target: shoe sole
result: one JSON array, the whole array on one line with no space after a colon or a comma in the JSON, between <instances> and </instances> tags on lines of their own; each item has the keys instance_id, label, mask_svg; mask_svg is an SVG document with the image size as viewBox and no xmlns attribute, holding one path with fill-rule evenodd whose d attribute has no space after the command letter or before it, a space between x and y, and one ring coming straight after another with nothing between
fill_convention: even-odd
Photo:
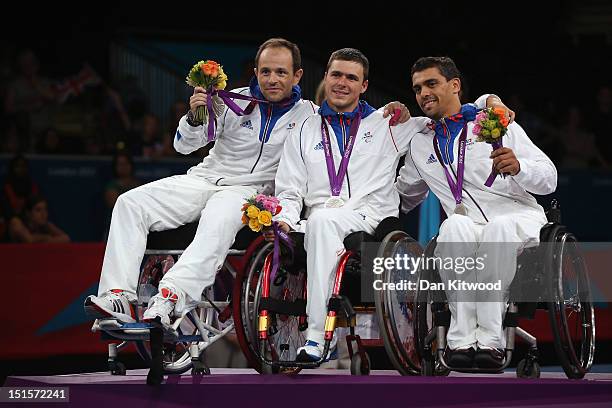
<instances>
[{"instance_id":1,"label":"shoe sole","mask_svg":"<svg viewBox=\"0 0 612 408\"><path fill-rule=\"evenodd\" d=\"M86 299L84 307L86 314L91 317L98 319L103 318L114 318L122 322L127 323L134 323L137 321L132 317L123 313L119 313L111 311L97 304L90 299Z\"/></svg>"},{"instance_id":2,"label":"shoe sole","mask_svg":"<svg viewBox=\"0 0 612 408\"><path fill-rule=\"evenodd\" d=\"M320 358L309 354L304 350L303 350L298 353L298 354L295 361L305 363L318 361L319 359ZM338 356L337 354L337 350L334 351L330 353L328 358L323 360L322 363L325 363L330 361L337 360Z\"/></svg>"},{"instance_id":3,"label":"shoe sole","mask_svg":"<svg viewBox=\"0 0 612 408\"><path fill-rule=\"evenodd\" d=\"M156 317L149 318L145 318L143 317L142 321L153 325L164 330L169 330L172 326L163 322L160 316L154 316Z\"/></svg>"}]
</instances>

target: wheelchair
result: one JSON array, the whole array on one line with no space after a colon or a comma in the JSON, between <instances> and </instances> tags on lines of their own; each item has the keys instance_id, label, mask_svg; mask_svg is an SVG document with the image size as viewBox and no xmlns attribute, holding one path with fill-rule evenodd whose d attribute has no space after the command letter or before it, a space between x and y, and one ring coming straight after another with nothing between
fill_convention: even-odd
<instances>
[{"instance_id":1,"label":"wheelchair","mask_svg":"<svg viewBox=\"0 0 612 408\"><path fill-rule=\"evenodd\" d=\"M234 299L240 299L240 303L234 303L235 311L234 318L237 336L245 356L260 373L267 374L277 373L294 374L305 368L314 368L321 365L328 353L335 329L339 327L348 327L349 333L346 338L350 360L350 371L352 375L369 375L371 362L365 348L369 346L383 345L381 339L362 339L356 332L358 316L368 318L374 314L374 302L361 302L361 279L363 255L362 250L366 244L378 245L382 242L394 242L408 235L402 229L398 218L392 217L382 220L373 235L363 232L353 232L344 239L345 252L341 256L337 266L332 294L329 300L325 326L325 342L322 357L314 362L296 362L297 349L305 343L305 331L309 325L306 313L306 254L303 248L304 233L289 233L293 246L292 251L281 243L280 264L275 276L271 276L273 259L273 243L268 243L260 248L243 279L234 285Z\"/></svg>"},{"instance_id":2,"label":"wheelchair","mask_svg":"<svg viewBox=\"0 0 612 408\"><path fill-rule=\"evenodd\" d=\"M198 223L194 222L175 229L148 233L147 246L141 266L137 294L137 300L133 305L137 322L122 324L113 319L97 319L92 328L93 332L101 331L101 339L110 341L108 352L108 366L112 375L125 375L126 367L118 358L118 351L126 347L130 342L134 342L137 352L151 368L147 381L151 384L161 383L164 374L181 374L191 369L192 375L207 375L211 373L205 361L205 350L234 329L231 300L233 281L249 263L249 259L263 243L263 238L246 227L239 231L221 270L217 273L214 284L204 290L201 300L194 309L184 313L173 321L172 329L163 331L155 326L141 321L143 314L147 307L149 299L156 294L159 282L165 273L178 259L195 236Z\"/></svg>"},{"instance_id":3,"label":"wheelchair","mask_svg":"<svg viewBox=\"0 0 612 408\"><path fill-rule=\"evenodd\" d=\"M556 354L567 377L573 379L582 379L591 367L595 350L595 315L591 297L587 266L577 244L576 238L561 222L560 210L557 201L553 200L547 214L548 223L540 230L540 246L524 249L517 259L517 271L509 290L509 303L503 322L506 339L505 362L499 369L469 368L450 367L445 360L446 335L451 317L445 291L422 289L417 285L416 290L409 293L392 291L381 291L376 298L378 311L386 319L379 319L380 325L390 321L392 327L387 332L392 335L385 338L385 347L395 367L404 375L442 376L452 371L475 373L499 373L508 367L512 359L516 336L525 340L529 348L526 356L518 362L516 373L519 378L537 378L541 375L538 360L537 339L517 325L519 318L533 319L538 308L548 312ZM425 258L433 256L437 237L433 237L424 250L413 240L407 237L384 247L382 255L391 256L405 253L418 258L422 253ZM391 268L384 271L384 282L399 282L403 279L409 279L410 271ZM416 270L416 280L441 281L437 269L424 267Z\"/></svg>"}]
</instances>

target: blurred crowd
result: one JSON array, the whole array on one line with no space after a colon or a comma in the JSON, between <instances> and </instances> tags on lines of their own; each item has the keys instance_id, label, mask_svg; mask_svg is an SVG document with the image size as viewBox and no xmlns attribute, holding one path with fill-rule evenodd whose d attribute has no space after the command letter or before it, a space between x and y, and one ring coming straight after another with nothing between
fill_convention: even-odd
<instances>
[{"instance_id":1,"label":"blurred crowd","mask_svg":"<svg viewBox=\"0 0 612 408\"><path fill-rule=\"evenodd\" d=\"M36 54L29 48L18 52L13 59L7 58L1 62L0 95L4 106L0 117L0 152L9 154L28 153L52 155L61 154L94 155L112 155L119 151L126 152L133 156L153 158L172 157L180 156L173 149L172 144L177 122L188 110L187 100L177 101L168 108L168 118L162 122L170 124L162 129L160 118L148 110L148 99L132 78L123 78L112 84L101 78L92 67L84 64L82 69L64 78L48 78ZM202 156L205 151L195 154Z\"/></svg>"}]
</instances>

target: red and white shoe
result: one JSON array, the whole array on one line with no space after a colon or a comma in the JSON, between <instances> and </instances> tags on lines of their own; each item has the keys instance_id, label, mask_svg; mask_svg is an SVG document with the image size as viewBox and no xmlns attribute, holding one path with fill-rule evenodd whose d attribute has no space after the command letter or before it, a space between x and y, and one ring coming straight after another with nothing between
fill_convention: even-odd
<instances>
[{"instance_id":1,"label":"red and white shoe","mask_svg":"<svg viewBox=\"0 0 612 408\"><path fill-rule=\"evenodd\" d=\"M143 321L161 325L166 328L170 326L171 316L174 311L176 303L178 300L178 295L173 291L163 286L158 293L150 299L148 308L143 315Z\"/></svg>"},{"instance_id":2,"label":"red and white shoe","mask_svg":"<svg viewBox=\"0 0 612 408\"><path fill-rule=\"evenodd\" d=\"M118 289L113 289L99 296L91 295L87 297L84 303L84 309L86 314L91 317L97 319L114 318L123 323L132 323L136 322L135 316L135 311L130 301L131 296L125 291Z\"/></svg>"}]
</instances>

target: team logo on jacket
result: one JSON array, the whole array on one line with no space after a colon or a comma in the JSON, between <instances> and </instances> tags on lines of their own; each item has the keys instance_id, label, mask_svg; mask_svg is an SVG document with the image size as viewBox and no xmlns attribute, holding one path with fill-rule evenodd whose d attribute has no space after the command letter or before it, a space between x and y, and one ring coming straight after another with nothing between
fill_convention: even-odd
<instances>
[{"instance_id":1,"label":"team logo on jacket","mask_svg":"<svg viewBox=\"0 0 612 408\"><path fill-rule=\"evenodd\" d=\"M251 120L247 120L243 122L239 125L242 127L249 128L247 129L253 130L253 126L252 125Z\"/></svg>"},{"instance_id":2,"label":"team logo on jacket","mask_svg":"<svg viewBox=\"0 0 612 408\"><path fill-rule=\"evenodd\" d=\"M474 139L470 139L472 138L466 140L466 147L469 151L470 150L473 148L474 144Z\"/></svg>"},{"instance_id":3,"label":"team logo on jacket","mask_svg":"<svg viewBox=\"0 0 612 408\"><path fill-rule=\"evenodd\" d=\"M427 161L426 160L426 164L429 164L437 162L437 161L436 157L432 154L431 153Z\"/></svg>"},{"instance_id":4,"label":"team logo on jacket","mask_svg":"<svg viewBox=\"0 0 612 408\"><path fill-rule=\"evenodd\" d=\"M293 122L291 123L289 123L287 127L287 130L290 130L294 128L295 127L295 123Z\"/></svg>"},{"instance_id":5,"label":"team logo on jacket","mask_svg":"<svg viewBox=\"0 0 612 408\"><path fill-rule=\"evenodd\" d=\"M362 139L365 143L370 143L372 139L372 135L373 136L370 131L369 131L365 133Z\"/></svg>"},{"instance_id":6,"label":"team logo on jacket","mask_svg":"<svg viewBox=\"0 0 612 408\"><path fill-rule=\"evenodd\" d=\"M318 143L314 148L314 150L323 150L323 146L322 141Z\"/></svg>"}]
</instances>

